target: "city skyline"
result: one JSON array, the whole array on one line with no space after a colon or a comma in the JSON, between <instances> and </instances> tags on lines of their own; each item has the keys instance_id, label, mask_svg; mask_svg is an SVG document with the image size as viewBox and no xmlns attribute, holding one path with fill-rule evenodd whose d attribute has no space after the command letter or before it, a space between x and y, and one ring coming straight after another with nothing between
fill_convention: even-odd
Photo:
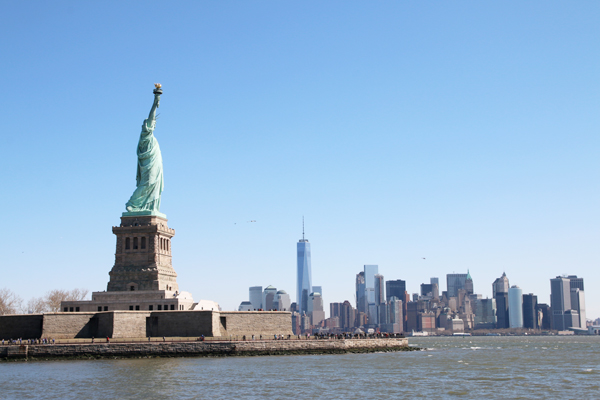
<instances>
[{"instance_id":1,"label":"city skyline","mask_svg":"<svg viewBox=\"0 0 600 400\"><path fill-rule=\"evenodd\" d=\"M329 2L273 3L184 2L143 8L131 3L3 3L4 72L1 129L5 154L0 160L0 180L3 186L2 284L27 301L54 289L102 291L114 259L115 240L110 227L117 225L136 180L134 159L142 115L147 114L148 88L159 81L164 87L156 133L164 162L164 188L160 206L176 233L171 244L178 282L197 299L215 300L226 310L236 309L251 285L274 285L296 298L296 246L301 216L306 216L312 255L312 282L322 286L324 302L354 300L356 273L366 265L376 265L385 279L404 280L410 293L419 293L421 284L450 273L471 273L477 293L492 298L491 284L503 272L526 293L535 293L538 303L550 303L550 278L568 273L586 278L586 311L589 319L600 317L600 255L598 248L600 217L599 97L600 38L596 31L600 6L597 2L461 3Z\"/></svg>"}]
</instances>

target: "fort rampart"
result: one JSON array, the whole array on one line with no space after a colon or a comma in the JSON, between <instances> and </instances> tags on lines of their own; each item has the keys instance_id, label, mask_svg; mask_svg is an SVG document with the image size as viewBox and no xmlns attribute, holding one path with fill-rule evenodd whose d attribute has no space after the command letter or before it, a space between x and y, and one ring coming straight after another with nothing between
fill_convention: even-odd
<instances>
[{"instance_id":1,"label":"fort rampart","mask_svg":"<svg viewBox=\"0 0 600 400\"><path fill-rule=\"evenodd\" d=\"M209 337L256 336L291 335L291 312L258 311L240 312L198 311L107 311L105 312L76 312L21 315L8 315L0 316L0 339L30 339L47 338L62 339L85 338L107 338L182 337Z\"/></svg>"},{"instance_id":2,"label":"fort rampart","mask_svg":"<svg viewBox=\"0 0 600 400\"><path fill-rule=\"evenodd\" d=\"M0 358L9 359L27 358L32 359L80 358L169 357L196 356L237 356L260 355L311 354L328 354L358 352L393 351L411 350L406 338L376 338L368 339L274 340L172 342L102 343L39 345L22 345L0 346Z\"/></svg>"}]
</instances>

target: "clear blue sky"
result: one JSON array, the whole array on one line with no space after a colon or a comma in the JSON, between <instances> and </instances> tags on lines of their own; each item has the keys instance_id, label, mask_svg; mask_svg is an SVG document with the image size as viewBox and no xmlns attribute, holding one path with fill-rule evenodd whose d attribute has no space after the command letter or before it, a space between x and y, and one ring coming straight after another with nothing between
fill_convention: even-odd
<instances>
[{"instance_id":1,"label":"clear blue sky","mask_svg":"<svg viewBox=\"0 0 600 400\"><path fill-rule=\"evenodd\" d=\"M212 299L229 311L248 298L249 285L273 285L295 297L296 243L301 237L303 215L312 249L313 285L322 285L325 303L354 299L354 279L364 264L377 264L385 279L405 279L410 293L436 275L445 291L445 273L471 271L476 292L491 296L491 283L505 271L512 283L538 295L538 302L549 302L550 279L561 274L577 274L585 279L588 318L600 318L600 212L600 138L600 4L596 1L465 2L239 1L121 2L3 1L1 38L1 171L3 223L0 287L9 287L26 300L52 289L82 287L93 291L104 290L114 261L115 238L111 231L135 187L136 146L141 125L152 103L153 82L161 82L164 90L156 132L166 166L162 208L176 234L173 241L174 265L180 286L198 299Z\"/></svg>"}]
</instances>

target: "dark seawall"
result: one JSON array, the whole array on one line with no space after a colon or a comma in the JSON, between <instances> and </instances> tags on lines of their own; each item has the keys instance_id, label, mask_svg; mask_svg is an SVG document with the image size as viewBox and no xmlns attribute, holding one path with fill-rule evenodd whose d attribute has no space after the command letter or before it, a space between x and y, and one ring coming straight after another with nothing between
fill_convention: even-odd
<instances>
[{"instance_id":1,"label":"dark seawall","mask_svg":"<svg viewBox=\"0 0 600 400\"><path fill-rule=\"evenodd\" d=\"M405 351L417 349L408 346L408 340L404 338L383 338L379 339L296 340L278 340L219 342L215 341L181 342L117 343L34 345L20 345L0 346L0 358L4 360L19 359L41 360L52 359L121 358L154 357L197 357L246 356L309 354L333 354L390 351Z\"/></svg>"}]
</instances>

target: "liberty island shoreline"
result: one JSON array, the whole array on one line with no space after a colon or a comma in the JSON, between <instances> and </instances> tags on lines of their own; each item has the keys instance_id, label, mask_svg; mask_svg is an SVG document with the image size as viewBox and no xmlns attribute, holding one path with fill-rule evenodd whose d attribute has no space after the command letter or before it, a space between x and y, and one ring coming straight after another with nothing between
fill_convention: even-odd
<instances>
[{"instance_id":1,"label":"liberty island shoreline","mask_svg":"<svg viewBox=\"0 0 600 400\"><path fill-rule=\"evenodd\" d=\"M409 347L407 338L333 338L224 341L218 340L202 341L144 341L140 338L111 343L101 339L91 343L26 344L16 344L0 346L0 360L33 360L76 359L126 358L175 357L208 357L294 355L364 353L409 351L422 350L417 347Z\"/></svg>"}]
</instances>

